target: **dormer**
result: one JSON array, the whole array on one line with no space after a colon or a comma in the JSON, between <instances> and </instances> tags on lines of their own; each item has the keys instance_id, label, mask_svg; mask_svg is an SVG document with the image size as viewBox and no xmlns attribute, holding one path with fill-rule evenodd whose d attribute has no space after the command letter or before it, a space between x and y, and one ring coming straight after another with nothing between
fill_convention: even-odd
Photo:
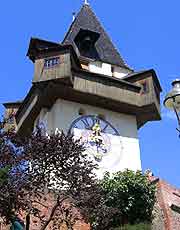
<instances>
[{"instance_id":1,"label":"dormer","mask_svg":"<svg viewBox=\"0 0 180 230\"><path fill-rule=\"evenodd\" d=\"M55 79L60 79L66 81L67 78L71 77L71 68L81 68L81 66L78 59L76 54L72 46L70 45L63 45L39 39L33 38L32 38L30 42L30 43L27 55L33 62L34 64L34 73L33 82L47 81Z\"/></svg>"}]
</instances>

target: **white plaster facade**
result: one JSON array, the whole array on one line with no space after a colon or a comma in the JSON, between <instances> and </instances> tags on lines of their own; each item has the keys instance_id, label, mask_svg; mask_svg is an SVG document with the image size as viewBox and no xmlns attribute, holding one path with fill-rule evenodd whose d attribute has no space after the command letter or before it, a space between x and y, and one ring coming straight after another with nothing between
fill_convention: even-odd
<instances>
[{"instance_id":1,"label":"white plaster facade","mask_svg":"<svg viewBox=\"0 0 180 230\"><path fill-rule=\"evenodd\" d=\"M119 67L115 66L113 68L113 73L112 74L114 77L121 78L125 77L127 74L128 76L128 74L130 71L124 68Z\"/></svg>"},{"instance_id":2,"label":"white plaster facade","mask_svg":"<svg viewBox=\"0 0 180 230\"><path fill-rule=\"evenodd\" d=\"M90 62L89 65L89 71L92 72L100 74L109 75L107 76L112 76L111 64L99 62L97 61L95 62Z\"/></svg>"},{"instance_id":3,"label":"white plaster facade","mask_svg":"<svg viewBox=\"0 0 180 230\"><path fill-rule=\"evenodd\" d=\"M36 120L35 125L40 121L43 121L47 129L48 133L54 132L57 128L66 132L69 130L71 123L79 117L79 110L83 110L85 113L85 115L103 115L106 120L111 123L112 126L116 128L120 135L118 138L112 139L112 143L113 149L111 153L107 157L103 158L103 160L100 164L99 177L106 171L113 172L120 171L128 168L135 171L141 169L140 151L137 130L136 117L134 116L118 113L96 107L91 106L59 99L55 103L50 110L42 109L40 115Z\"/></svg>"},{"instance_id":4,"label":"white plaster facade","mask_svg":"<svg viewBox=\"0 0 180 230\"><path fill-rule=\"evenodd\" d=\"M97 61L93 61L95 62L90 62L88 65L88 69L89 71L94 73L103 74L109 76L117 77L118 78L122 78L130 73L130 70L116 66L113 66L110 64Z\"/></svg>"}]
</instances>

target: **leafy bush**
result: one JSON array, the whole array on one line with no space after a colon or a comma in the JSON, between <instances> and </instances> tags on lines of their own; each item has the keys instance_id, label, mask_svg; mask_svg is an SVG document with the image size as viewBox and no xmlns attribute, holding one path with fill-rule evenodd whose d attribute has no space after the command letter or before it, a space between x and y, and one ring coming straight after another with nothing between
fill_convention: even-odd
<instances>
[{"instance_id":1,"label":"leafy bush","mask_svg":"<svg viewBox=\"0 0 180 230\"><path fill-rule=\"evenodd\" d=\"M118 209L122 216L115 216L113 221L114 227L118 226L122 224L128 223L132 224L139 223L151 222L152 218L152 213L155 202L155 186L148 180L147 176L140 171L135 172L130 170L127 170L123 172L118 172L112 175L107 172L101 183L105 198L106 204L108 207L112 207Z\"/></svg>"},{"instance_id":2,"label":"leafy bush","mask_svg":"<svg viewBox=\"0 0 180 230\"><path fill-rule=\"evenodd\" d=\"M3 186L3 182L4 183L7 181L8 177L9 167L3 167L5 168L0 168L0 186Z\"/></svg>"}]
</instances>

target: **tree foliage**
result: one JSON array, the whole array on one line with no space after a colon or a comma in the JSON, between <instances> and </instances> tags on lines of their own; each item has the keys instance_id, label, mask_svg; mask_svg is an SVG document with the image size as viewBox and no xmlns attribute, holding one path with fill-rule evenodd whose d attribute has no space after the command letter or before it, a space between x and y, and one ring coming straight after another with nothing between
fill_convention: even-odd
<instances>
[{"instance_id":1,"label":"tree foliage","mask_svg":"<svg viewBox=\"0 0 180 230\"><path fill-rule=\"evenodd\" d=\"M152 218L152 213L155 202L155 186L148 179L146 175L139 171L135 173L134 171L127 170L123 172L117 172L111 176L107 173L101 183L104 193L107 207L112 207L118 209L121 214L122 218L114 218L113 222L115 226L126 223L135 224L133 223L151 222Z\"/></svg>"},{"instance_id":2,"label":"tree foliage","mask_svg":"<svg viewBox=\"0 0 180 230\"><path fill-rule=\"evenodd\" d=\"M97 181L95 173L97 166L86 154L83 145L71 135L66 135L62 132L58 132L49 136L42 136L40 128L28 138L19 138L14 131L5 132L3 128L4 123L0 123L0 216L4 218L7 223L19 220L18 214L21 212L26 213L27 218L26 229L28 229L31 215L39 219L39 229L44 230L50 226L54 229L58 229L62 223L66 223L68 229L72 229L75 222L83 218L90 223L93 230L99 230L110 229L128 223L137 223L151 221L153 208L155 200L155 187L148 181L147 177L140 172L135 173L132 171L119 172L111 175L107 173L102 181ZM49 211L47 215L40 211L46 207ZM51 201L51 209L46 202L50 199Z\"/></svg>"},{"instance_id":3,"label":"tree foliage","mask_svg":"<svg viewBox=\"0 0 180 230\"><path fill-rule=\"evenodd\" d=\"M65 135L63 132L54 134L50 136L42 136L39 129L30 137L26 139L21 139L13 132L5 132L1 128L0 137L0 184L0 216L5 218L7 222L11 222L20 210L24 211L29 215L38 217L41 222L39 228L42 230L47 228L51 224L56 229L64 220L70 230L76 221L81 215L88 220L99 201L100 195L99 187L96 180L95 171L96 166L86 155L83 147L78 140L74 140L71 135ZM54 199L52 201L53 205L49 215L41 215L39 208L50 197ZM80 211L74 216L73 208Z\"/></svg>"},{"instance_id":4,"label":"tree foliage","mask_svg":"<svg viewBox=\"0 0 180 230\"><path fill-rule=\"evenodd\" d=\"M0 171L0 186L4 186L3 185L8 179L8 177L9 167L3 167L5 168L1 168Z\"/></svg>"}]
</instances>

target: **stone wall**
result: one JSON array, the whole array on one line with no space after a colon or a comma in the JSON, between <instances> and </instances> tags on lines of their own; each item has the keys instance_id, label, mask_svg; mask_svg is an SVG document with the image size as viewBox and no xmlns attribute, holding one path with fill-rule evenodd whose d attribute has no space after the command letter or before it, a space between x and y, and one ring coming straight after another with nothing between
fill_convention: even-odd
<instances>
[{"instance_id":1,"label":"stone wall","mask_svg":"<svg viewBox=\"0 0 180 230\"><path fill-rule=\"evenodd\" d=\"M156 195L157 199L157 204L156 204L154 212L155 216L153 223L153 230L179 230L180 228L180 190L172 186L166 182L162 180L156 178L157 191Z\"/></svg>"},{"instance_id":2,"label":"stone wall","mask_svg":"<svg viewBox=\"0 0 180 230\"><path fill-rule=\"evenodd\" d=\"M31 221L30 230L40 230L43 225L42 222L47 221L50 217L52 210L56 203L56 200L54 196L50 194L40 200L35 200L34 205L38 210L40 210L39 214L39 217L35 217L31 215ZM60 208L57 208L55 212L51 221L50 221L46 230L70 230L65 222L65 220L64 215L60 214ZM75 208L71 208L72 212L71 213L72 219L76 221L74 221L73 230L90 230L90 225L86 223L85 222L82 216L79 211ZM23 211L19 211L21 212L17 213L18 218L22 219L25 223L26 215ZM11 226L3 225L1 221L0 224L0 230L9 230ZM70 202L66 200L62 205L61 208L67 208L71 207ZM57 219L56 224L57 228L53 228L53 218ZM41 217L42 221L38 218ZM55 218L58 216L60 218Z\"/></svg>"},{"instance_id":3,"label":"stone wall","mask_svg":"<svg viewBox=\"0 0 180 230\"><path fill-rule=\"evenodd\" d=\"M157 191L156 196L157 200L156 204L154 208L154 219L152 225L152 230L180 230L180 190L175 188L166 182L157 178L151 178L152 182L156 183L157 187ZM43 216L44 214L44 220L49 218L53 207L55 203L55 199L50 195L49 195L48 199L44 199L38 202L37 206L41 211L40 215ZM73 209L73 213L78 219L74 225L73 230L90 230L90 225L85 222L80 214L77 209ZM30 230L39 230L41 226L39 219L35 217L31 219L31 225ZM62 221L57 230L68 230L66 223ZM9 226L2 226L1 221L0 222L0 230L9 230ZM52 221L47 229L48 230L52 230ZM69 205L69 202L65 201L64 205ZM21 213L21 218L24 218L23 214Z\"/></svg>"}]
</instances>

